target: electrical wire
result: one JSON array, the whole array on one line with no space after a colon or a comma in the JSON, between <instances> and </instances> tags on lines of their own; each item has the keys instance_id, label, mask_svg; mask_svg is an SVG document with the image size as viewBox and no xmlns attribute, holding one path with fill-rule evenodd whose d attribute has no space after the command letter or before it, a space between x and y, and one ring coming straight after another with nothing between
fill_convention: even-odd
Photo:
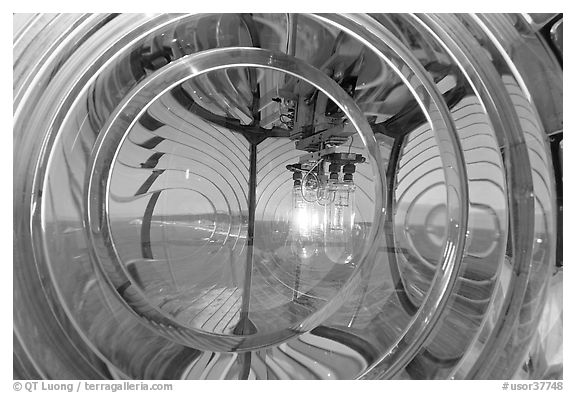
<instances>
[{"instance_id":1,"label":"electrical wire","mask_svg":"<svg viewBox=\"0 0 576 393\"><path fill-rule=\"evenodd\" d=\"M317 174L312 171L323 161L323 159L319 159L312 167L313 168L309 169L303 177L300 185L300 189L301 195L304 200L305 201L309 203L313 203L318 201L318 194L320 186L320 180ZM307 179L311 174L315 179L316 183L318 187L316 194L316 200L308 200L305 195L304 190L303 188L307 181Z\"/></svg>"}]
</instances>

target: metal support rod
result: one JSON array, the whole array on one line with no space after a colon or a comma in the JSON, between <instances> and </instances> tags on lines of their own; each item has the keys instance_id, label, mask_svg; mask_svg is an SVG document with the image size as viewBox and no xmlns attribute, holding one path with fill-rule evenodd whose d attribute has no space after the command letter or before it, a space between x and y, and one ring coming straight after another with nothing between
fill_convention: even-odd
<instances>
[{"instance_id":1,"label":"metal support rod","mask_svg":"<svg viewBox=\"0 0 576 393\"><path fill-rule=\"evenodd\" d=\"M562 232L563 224L563 176L562 149L560 144L563 139L563 131L549 136L552 155L552 161L554 169L556 188L557 210L557 235L556 258L556 267L563 267L563 230Z\"/></svg>"},{"instance_id":2,"label":"metal support rod","mask_svg":"<svg viewBox=\"0 0 576 393\"><path fill-rule=\"evenodd\" d=\"M297 301L299 293L300 284L301 276L301 266L302 262L299 258L296 263L295 274L295 278L293 292L292 301Z\"/></svg>"},{"instance_id":3,"label":"metal support rod","mask_svg":"<svg viewBox=\"0 0 576 393\"><path fill-rule=\"evenodd\" d=\"M296 52L297 34L297 24L298 14L286 13L286 54L291 56L295 56ZM296 83L296 78L292 77L288 74L284 74L284 87L290 87L290 91L293 87L293 83Z\"/></svg>"},{"instance_id":4,"label":"metal support rod","mask_svg":"<svg viewBox=\"0 0 576 393\"><path fill-rule=\"evenodd\" d=\"M294 56L296 52L297 30L297 22L298 14L294 14L286 13L287 21L287 48L286 53L289 55Z\"/></svg>"},{"instance_id":5,"label":"metal support rod","mask_svg":"<svg viewBox=\"0 0 576 393\"><path fill-rule=\"evenodd\" d=\"M241 308L239 321L234 331L235 334L242 335L252 334L256 332L256 328L249 318L251 289L253 269L253 253L254 237L255 219L256 197L257 175L257 143L250 143L249 189L248 198L248 217L247 240L247 248L243 287ZM238 360L240 364L240 379L247 379L250 373L251 359L250 351L239 355Z\"/></svg>"},{"instance_id":6,"label":"metal support rod","mask_svg":"<svg viewBox=\"0 0 576 393\"><path fill-rule=\"evenodd\" d=\"M385 234L388 252L388 257L391 275L396 290L395 292L404 310L411 316L417 311L417 307L412 303L407 294L400 276L395 244L394 223L395 197L396 178L401 153L405 138L404 134L394 139L393 145L390 154L390 158L388 163L386 177L388 182L387 189L388 194L386 200Z\"/></svg>"},{"instance_id":7,"label":"metal support rod","mask_svg":"<svg viewBox=\"0 0 576 393\"><path fill-rule=\"evenodd\" d=\"M249 184L248 207L247 248L245 270L245 277L243 287L242 309L241 309L240 320L248 319L250 295L252 275L253 265L253 252L254 236L255 218L257 173L256 169L257 151L257 144L250 144L250 165Z\"/></svg>"},{"instance_id":8,"label":"metal support rod","mask_svg":"<svg viewBox=\"0 0 576 393\"><path fill-rule=\"evenodd\" d=\"M386 173L387 185L386 213L385 222L385 234L389 259L388 257L390 271L395 288L395 292L402 307L409 316L414 316L419 309L409 298L401 278L398 263L396 252L394 226L395 196L395 189L397 181L397 175L402 149L407 135L403 135L395 138L392 147ZM439 358L429 351L428 348L424 348L420 356L416 356L408 365L406 369L409 375L416 379L429 379L433 374L427 375L422 374L422 370L427 368L422 366L423 358L439 367L453 367L460 358Z\"/></svg>"}]
</instances>

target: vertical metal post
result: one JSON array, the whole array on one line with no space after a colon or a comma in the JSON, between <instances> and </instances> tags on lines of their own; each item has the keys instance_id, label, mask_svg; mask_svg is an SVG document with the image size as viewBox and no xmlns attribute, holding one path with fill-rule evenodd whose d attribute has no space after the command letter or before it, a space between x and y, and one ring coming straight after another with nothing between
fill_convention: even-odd
<instances>
[{"instance_id":1,"label":"vertical metal post","mask_svg":"<svg viewBox=\"0 0 576 393\"><path fill-rule=\"evenodd\" d=\"M248 203L248 217L247 240L247 248L243 288L242 305L239 324L243 322L242 334L247 334L246 329L247 329L248 317L250 306L250 299L253 264L253 250L254 238L255 218L257 174L256 168L257 150L257 145L252 143L250 146L250 165Z\"/></svg>"},{"instance_id":2,"label":"vertical metal post","mask_svg":"<svg viewBox=\"0 0 576 393\"><path fill-rule=\"evenodd\" d=\"M257 175L257 143L251 141L250 146L249 188L248 199L248 217L247 240L247 247L245 267L241 308L239 321L234 331L235 334L242 335L252 334L256 332L256 328L249 318L251 289L253 268L253 253L255 220L256 197ZM240 364L240 379L247 379L250 373L251 359L251 352L246 352L239 355L238 360Z\"/></svg>"},{"instance_id":3,"label":"vertical metal post","mask_svg":"<svg viewBox=\"0 0 576 393\"><path fill-rule=\"evenodd\" d=\"M398 169L402 148L406 137L403 135L395 138L391 151L386 173L388 183L387 188L388 195L387 196L385 225L386 229L385 234L388 252L388 256L390 271L396 290L395 292L404 310L410 315L414 315L418 308L412 303L407 294L401 279L399 270L398 261L396 253L394 227L395 194L395 190L397 178L396 176Z\"/></svg>"}]
</instances>

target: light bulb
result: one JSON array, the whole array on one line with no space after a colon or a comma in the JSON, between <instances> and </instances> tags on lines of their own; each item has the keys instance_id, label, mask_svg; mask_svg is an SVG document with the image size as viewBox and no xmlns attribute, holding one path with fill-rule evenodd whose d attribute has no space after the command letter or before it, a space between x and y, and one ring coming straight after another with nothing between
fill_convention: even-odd
<instances>
[{"instance_id":1,"label":"light bulb","mask_svg":"<svg viewBox=\"0 0 576 393\"><path fill-rule=\"evenodd\" d=\"M292 215L290 228L291 236L291 248L292 252L305 262L309 261L312 257L317 256L320 252L323 239L324 208L316 203L317 197L317 191L316 187L308 186L302 186L297 181L292 190Z\"/></svg>"},{"instance_id":2,"label":"light bulb","mask_svg":"<svg viewBox=\"0 0 576 393\"><path fill-rule=\"evenodd\" d=\"M341 182L336 179L331 179L328 183L328 192L330 196L331 203L326 203L325 208L324 250L327 257L333 262L339 264L345 264L351 262L353 255L353 233L355 214L355 184L351 181L347 181Z\"/></svg>"}]
</instances>

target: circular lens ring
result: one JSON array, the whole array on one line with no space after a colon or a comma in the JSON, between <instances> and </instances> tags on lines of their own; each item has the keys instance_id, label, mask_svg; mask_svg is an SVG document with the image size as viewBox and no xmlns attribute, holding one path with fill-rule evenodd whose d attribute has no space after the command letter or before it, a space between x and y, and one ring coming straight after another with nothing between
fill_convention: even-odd
<instances>
[{"instance_id":1,"label":"circular lens ring","mask_svg":"<svg viewBox=\"0 0 576 393\"><path fill-rule=\"evenodd\" d=\"M130 276L118 257L111 234L108 210L108 196L110 184L110 175L120 147L135 123L155 100L184 81L214 70L241 67L257 67L280 71L301 79L322 91L330 99L337 103L360 135L366 148L368 157L375 175L375 192L374 223L365 242L369 246L364 248L356 270L341 288L339 293L314 313L290 328L280 332L242 336L229 336L206 332L176 323L161 311L149 304L136 312L142 316L156 320L162 326L158 329L169 337L182 341L186 345L192 345L197 348L213 351L246 351L278 343L314 328L341 305L358 284L359 271L363 269L365 259L377 245L381 227L383 199L386 194L384 173L380 167L380 153L371 128L360 110L352 99L337 83L320 71L301 60L284 54L256 48L239 48L233 47L208 50L186 56L160 69L137 85L118 106L99 136L92 154L90 173L85 195L87 208L85 217L90 238L97 257L96 264L113 291L125 300L124 296L135 296L140 299L145 298L142 292L130 284ZM179 332L174 332L174 325Z\"/></svg>"},{"instance_id":2,"label":"circular lens ring","mask_svg":"<svg viewBox=\"0 0 576 393\"><path fill-rule=\"evenodd\" d=\"M458 278L464 253L468 214L468 185L465 162L456 128L448 108L441 94L420 62L391 32L367 15L334 15L314 16L343 30L371 49L403 79L424 112L437 139L443 165L447 192L447 235L442 256L443 260L438 263L438 267L425 300L417 311L409 325L386 353L363 374L362 378L372 379L391 378L403 369L417 353L422 344L429 336L442 314ZM405 65L416 77L418 85L412 79L408 80L399 69ZM389 58L391 54L397 57L398 65Z\"/></svg>"},{"instance_id":3,"label":"circular lens ring","mask_svg":"<svg viewBox=\"0 0 576 393\"><path fill-rule=\"evenodd\" d=\"M461 23L453 23L456 17L447 15L422 15L415 18L418 23L437 37L460 66L464 74L477 91L489 115L499 141L507 153L510 161L516 165L505 165L508 188L509 231L511 232L515 273L508 284L510 289L507 294L493 331L499 334L491 334L474 366L470 369L466 378L477 379L487 378L492 368L483 365L493 364L499 354L499 349L503 347L510 337L522 308L522 304L527 290L532 260L532 244L535 226L534 207L534 186L532 180L532 169L524 134L517 115L499 108L513 107L508 94L503 88L499 75L490 72L491 68L490 60L482 54L475 52L464 44L467 33ZM445 26L451 26L454 31L449 31Z\"/></svg>"}]
</instances>

